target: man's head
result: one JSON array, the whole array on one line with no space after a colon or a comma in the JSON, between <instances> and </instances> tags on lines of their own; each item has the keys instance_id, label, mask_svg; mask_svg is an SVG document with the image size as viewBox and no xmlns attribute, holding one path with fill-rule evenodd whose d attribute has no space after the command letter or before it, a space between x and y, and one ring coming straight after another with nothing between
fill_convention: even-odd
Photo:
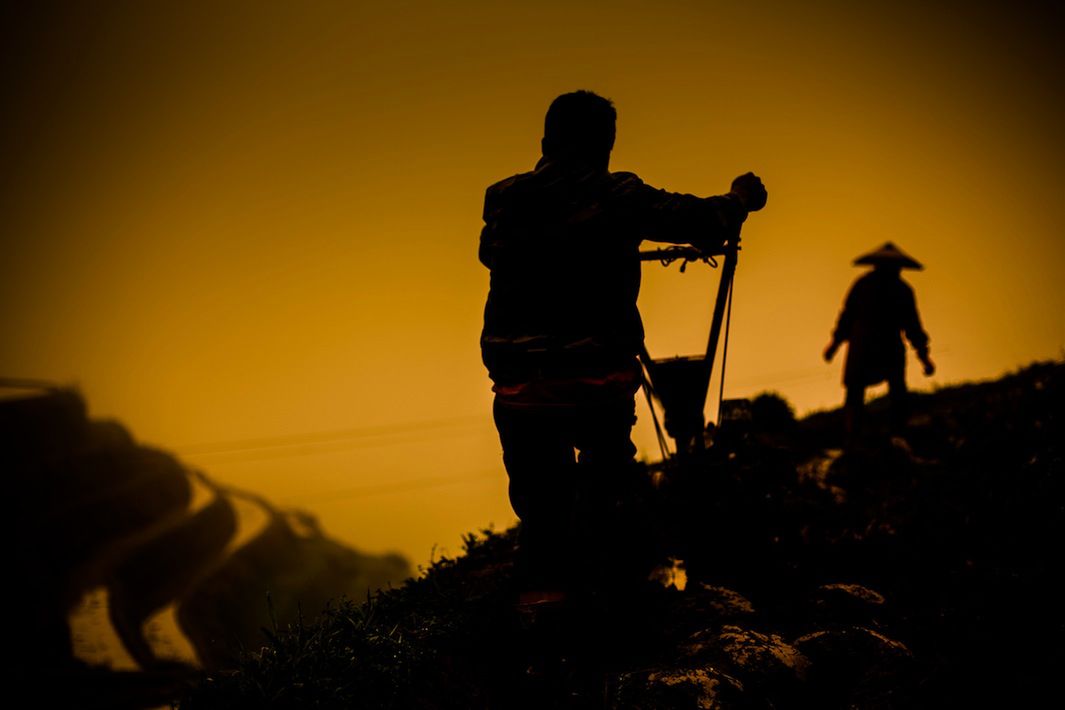
<instances>
[{"instance_id":1,"label":"man's head","mask_svg":"<svg viewBox=\"0 0 1065 710\"><path fill-rule=\"evenodd\" d=\"M579 160L604 169L608 166L610 153L614 144L616 128L616 112L612 103L607 99L589 91L581 90L561 95L552 102L546 115L542 150L545 157L555 160Z\"/></svg>"}]
</instances>

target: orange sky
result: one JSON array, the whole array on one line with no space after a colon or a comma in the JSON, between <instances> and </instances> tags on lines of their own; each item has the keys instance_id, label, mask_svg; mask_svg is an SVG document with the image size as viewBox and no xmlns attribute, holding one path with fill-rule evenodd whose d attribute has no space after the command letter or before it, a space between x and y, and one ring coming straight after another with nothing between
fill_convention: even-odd
<instances>
[{"instance_id":1,"label":"orange sky","mask_svg":"<svg viewBox=\"0 0 1065 710\"><path fill-rule=\"evenodd\" d=\"M819 361L844 293L856 274L852 257L891 238L928 265L912 282L940 371L930 382L911 367L911 383L920 387L993 376L1032 360L1061 356L1065 345L1063 139L1062 12L1023 3L1008 12L960 2L955 10L894 3L849 3L570 2L470 2L312 3L214 2L71 4L2 18L4 104L0 180L0 375L78 383L96 416L117 416L142 440L170 448L217 478L314 511L333 534L367 550L397 549L424 563L434 543L456 552L462 531L512 520L477 342L488 274L475 259L484 187L503 176L529 169L536 160L544 110L554 95L580 87L612 97L620 113L613 168L633 170L654 186L700 194L720 194L741 171L756 170L769 186L769 206L749 220L736 284L726 397L778 389L803 411L840 402L839 367ZM689 354L703 348L715 274L648 268L641 302L653 355ZM649 455L652 440L642 423L636 437Z\"/></svg>"}]
</instances>

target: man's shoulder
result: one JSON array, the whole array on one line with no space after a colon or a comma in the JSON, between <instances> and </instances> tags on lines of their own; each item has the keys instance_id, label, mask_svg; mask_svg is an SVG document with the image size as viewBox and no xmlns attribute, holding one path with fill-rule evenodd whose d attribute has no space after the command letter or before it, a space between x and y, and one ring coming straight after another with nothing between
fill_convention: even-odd
<instances>
[{"instance_id":1,"label":"man's shoulder","mask_svg":"<svg viewBox=\"0 0 1065 710\"><path fill-rule=\"evenodd\" d=\"M535 175L535 171L531 171L516 174L498 181L489 185L486 191L486 195L499 195L520 187L531 182Z\"/></svg>"},{"instance_id":2,"label":"man's shoulder","mask_svg":"<svg viewBox=\"0 0 1065 710\"><path fill-rule=\"evenodd\" d=\"M524 188L540 187L544 183L551 183L557 181L557 176L549 174L544 171L535 170L516 174L493 183L486 190L487 194L500 194ZM636 173L625 171L605 173L606 180L613 188L635 188L645 185ZM600 174L595 178L601 181L604 174Z\"/></svg>"},{"instance_id":3,"label":"man's shoulder","mask_svg":"<svg viewBox=\"0 0 1065 710\"><path fill-rule=\"evenodd\" d=\"M506 209L517 201L521 201L521 194L530 192L531 181L536 173L530 172L516 174L487 186L484 202L484 217L487 221L494 214Z\"/></svg>"},{"instance_id":4,"label":"man's shoulder","mask_svg":"<svg viewBox=\"0 0 1065 710\"><path fill-rule=\"evenodd\" d=\"M870 270L858 276L852 283L850 290L850 297L858 299L873 297L882 288L872 270Z\"/></svg>"},{"instance_id":5,"label":"man's shoulder","mask_svg":"<svg viewBox=\"0 0 1065 710\"><path fill-rule=\"evenodd\" d=\"M854 282L854 285L863 284L875 283L877 278L873 270L868 270L857 277Z\"/></svg>"},{"instance_id":6,"label":"man's shoulder","mask_svg":"<svg viewBox=\"0 0 1065 710\"><path fill-rule=\"evenodd\" d=\"M642 179L635 173L628 171L609 172L610 179L617 184L643 184Z\"/></svg>"},{"instance_id":7,"label":"man's shoulder","mask_svg":"<svg viewBox=\"0 0 1065 710\"><path fill-rule=\"evenodd\" d=\"M568 173L548 168L538 169L513 175L489 185L485 192L484 209L485 219L515 209L522 209L556 199L566 199L575 198L600 200L604 198L611 201L633 199L648 188L634 172Z\"/></svg>"},{"instance_id":8,"label":"man's shoulder","mask_svg":"<svg viewBox=\"0 0 1065 710\"><path fill-rule=\"evenodd\" d=\"M609 180L614 191L621 192L633 191L641 188L646 185L639 176L632 172L624 171L614 172L609 173Z\"/></svg>"},{"instance_id":9,"label":"man's shoulder","mask_svg":"<svg viewBox=\"0 0 1065 710\"><path fill-rule=\"evenodd\" d=\"M886 278L873 269L858 277L854 283L854 288L886 296L892 294L913 295L913 290L910 284L900 277L892 278Z\"/></svg>"}]
</instances>

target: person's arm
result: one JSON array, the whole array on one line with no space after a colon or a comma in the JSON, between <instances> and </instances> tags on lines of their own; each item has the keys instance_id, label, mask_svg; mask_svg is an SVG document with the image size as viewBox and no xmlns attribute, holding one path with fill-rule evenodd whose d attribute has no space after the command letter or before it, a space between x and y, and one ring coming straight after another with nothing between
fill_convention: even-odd
<instances>
[{"instance_id":1,"label":"person's arm","mask_svg":"<svg viewBox=\"0 0 1065 710\"><path fill-rule=\"evenodd\" d=\"M759 178L751 173L738 177L733 183L731 191L725 195L702 198L688 194L674 193L647 185L632 173L619 173L620 181L616 188L626 205L626 212L635 222L640 235L649 240L707 248L716 248L738 233L749 212L759 210L765 205L767 194Z\"/></svg>"},{"instance_id":2,"label":"person's arm","mask_svg":"<svg viewBox=\"0 0 1065 710\"><path fill-rule=\"evenodd\" d=\"M931 376L935 371L935 365L929 354L929 337L923 328L916 305L915 297L911 288L907 286L905 292L903 328L907 339L915 350L918 358L922 362L925 376Z\"/></svg>"},{"instance_id":3,"label":"person's arm","mask_svg":"<svg viewBox=\"0 0 1065 710\"><path fill-rule=\"evenodd\" d=\"M853 285L846 297L843 308L840 313L830 341L823 353L823 357L826 362L831 362L840 346L850 338L854 315L854 302L856 298L857 287Z\"/></svg>"}]
</instances>

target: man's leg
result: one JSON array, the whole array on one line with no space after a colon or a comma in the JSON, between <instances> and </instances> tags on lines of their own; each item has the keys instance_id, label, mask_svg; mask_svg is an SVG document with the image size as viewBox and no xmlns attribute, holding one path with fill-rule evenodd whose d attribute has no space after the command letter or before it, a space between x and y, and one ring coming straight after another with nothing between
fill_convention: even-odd
<instances>
[{"instance_id":1,"label":"man's leg","mask_svg":"<svg viewBox=\"0 0 1065 710\"><path fill-rule=\"evenodd\" d=\"M572 554L572 522L575 493L576 465L571 427L573 413L565 409L508 406L497 398L494 407L494 416L502 446L504 463L509 479L509 493L511 504L521 523L519 570L526 588L546 588L562 586L569 574Z\"/></svg>"},{"instance_id":2,"label":"man's leg","mask_svg":"<svg viewBox=\"0 0 1065 710\"><path fill-rule=\"evenodd\" d=\"M608 497L616 499L631 482L636 448L631 439L631 431L635 421L635 403L632 397L620 400L582 408L575 423L575 445L580 451L578 459L580 465L581 493L585 493L589 487L598 501Z\"/></svg>"},{"instance_id":3,"label":"man's leg","mask_svg":"<svg viewBox=\"0 0 1065 710\"><path fill-rule=\"evenodd\" d=\"M578 541L587 572L594 578L613 578L617 580L631 580L633 574L647 574L648 570L642 570L641 537L646 531L641 529L633 512L637 501L640 467L634 460L636 449L631 440L631 430L635 420L635 402L630 398L583 408L576 423L577 433L576 445L579 450L577 516Z\"/></svg>"}]
</instances>

